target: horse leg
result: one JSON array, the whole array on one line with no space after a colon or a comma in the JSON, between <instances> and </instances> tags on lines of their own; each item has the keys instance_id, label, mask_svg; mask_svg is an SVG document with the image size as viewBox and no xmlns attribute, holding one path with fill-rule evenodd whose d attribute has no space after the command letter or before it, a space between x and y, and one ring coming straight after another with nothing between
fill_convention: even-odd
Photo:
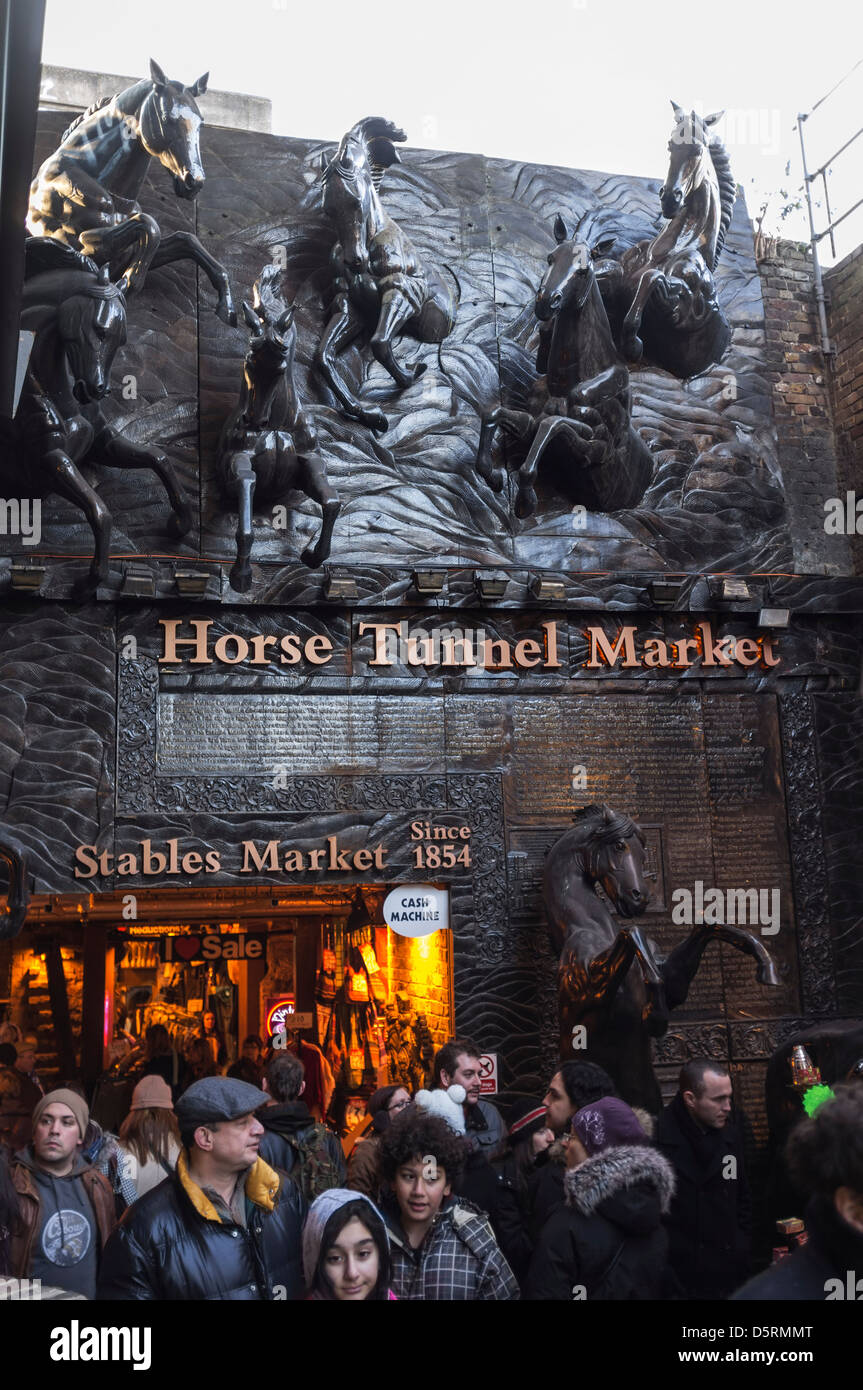
<instances>
[{"instance_id":1,"label":"horse leg","mask_svg":"<svg viewBox=\"0 0 863 1390\"><path fill-rule=\"evenodd\" d=\"M392 347L392 340L400 330L416 313L416 308L397 285L383 292L380 316L370 342L373 354L401 389L406 389L426 371L426 364L418 361L409 364L407 369L403 368L396 362Z\"/></svg>"},{"instance_id":2,"label":"horse leg","mask_svg":"<svg viewBox=\"0 0 863 1390\"><path fill-rule=\"evenodd\" d=\"M715 939L724 940L755 959L757 963L757 978L760 983L773 987L780 984L773 960L763 943L749 933L735 927L699 925L694 927L687 938L676 946L660 966L669 1009L677 1008L686 1001L689 988L696 974L707 946Z\"/></svg>"},{"instance_id":3,"label":"horse leg","mask_svg":"<svg viewBox=\"0 0 863 1390\"><path fill-rule=\"evenodd\" d=\"M236 536L237 556L229 576L230 586L238 592L247 592L251 586L252 578L250 558L253 539L252 515L256 478L251 456L247 451L232 455L227 472L226 491L236 493L238 515Z\"/></svg>"},{"instance_id":4,"label":"horse leg","mask_svg":"<svg viewBox=\"0 0 863 1390\"><path fill-rule=\"evenodd\" d=\"M492 468L490 456L492 439L495 429L499 426L520 439L527 439L536 423L535 419L529 412L512 410L503 407L499 407L482 418L477 458L475 466L478 473L489 485L494 492L498 493L502 491L505 480L505 468Z\"/></svg>"},{"instance_id":5,"label":"horse leg","mask_svg":"<svg viewBox=\"0 0 863 1390\"><path fill-rule=\"evenodd\" d=\"M107 578L111 524L112 520L110 514L102 501L81 475L72 459L62 449L52 449L41 458L41 466L47 476L49 488L63 497L84 512L93 534L95 544L94 555L87 576L76 582L74 587L76 596L87 596Z\"/></svg>"},{"instance_id":6,"label":"horse leg","mask_svg":"<svg viewBox=\"0 0 863 1390\"><path fill-rule=\"evenodd\" d=\"M161 235L158 225L152 217L142 213L137 213L113 227L96 227L80 232L79 239L82 250L99 264L104 265L117 261L120 256L125 256L125 268L119 280L120 287L127 293L139 291L145 282L147 272L159 247Z\"/></svg>"},{"instance_id":7,"label":"horse leg","mask_svg":"<svg viewBox=\"0 0 863 1390\"><path fill-rule=\"evenodd\" d=\"M630 361L639 362L643 354L643 343L639 335L643 313L658 278L663 278L663 272L657 269L648 269L641 274L635 296L623 322L621 338L621 346L624 354Z\"/></svg>"},{"instance_id":8,"label":"horse leg","mask_svg":"<svg viewBox=\"0 0 863 1390\"><path fill-rule=\"evenodd\" d=\"M305 548L300 557L304 564L311 568L316 568L329 557L334 524L341 508L341 503L327 476L325 462L319 453L311 452L300 456L304 492L320 504L322 511L322 524L318 539L314 546L310 545Z\"/></svg>"},{"instance_id":9,"label":"horse leg","mask_svg":"<svg viewBox=\"0 0 863 1390\"><path fill-rule=\"evenodd\" d=\"M229 326L236 326L237 320L229 278L225 267L208 252L197 236L187 231L176 231L163 239L149 265L152 269L182 259L190 259L203 271L218 294L216 315Z\"/></svg>"},{"instance_id":10,"label":"horse leg","mask_svg":"<svg viewBox=\"0 0 863 1390\"><path fill-rule=\"evenodd\" d=\"M156 446L134 444L109 426L105 426L97 435L91 448L89 457L106 466L124 469L150 469L158 476L166 490L172 509L172 515L168 523L168 533L179 539L189 531L193 523L192 509L179 484L169 459Z\"/></svg>"},{"instance_id":11,"label":"horse leg","mask_svg":"<svg viewBox=\"0 0 863 1390\"><path fill-rule=\"evenodd\" d=\"M563 987L571 999L577 998L581 1009L610 1005L635 956L635 945L629 931L620 931L608 949L585 962L577 959L575 951L568 946L577 936L577 932L571 933L564 944L559 973Z\"/></svg>"},{"instance_id":12,"label":"horse leg","mask_svg":"<svg viewBox=\"0 0 863 1390\"><path fill-rule=\"evenodd\" d=\"M537 499L534 486L541 457L548 443L557 435L562 435L580 452L592 436L592 430L587 426L561 416L545 416L537 427L530 450L518 473L518 489L514 509L517 516L524 519L536 511Z\"/></svg>"},{"instance_id":13,"label":"horse leg","mask_svg":"<svg viewBox=\"0 0 863 1390\"><path fill-rule=\"evenodd\" d=\"M337 294L334 304L334 312L325 329L315 354L315 365L337 398L347 416L360 421L374 430L384 432L388 427L386 417L381 410L364 408L356 398L337 363L337 355L361 334L365 326L365 321L351 304L347 292Z\"/></svg>"}]
</instances>

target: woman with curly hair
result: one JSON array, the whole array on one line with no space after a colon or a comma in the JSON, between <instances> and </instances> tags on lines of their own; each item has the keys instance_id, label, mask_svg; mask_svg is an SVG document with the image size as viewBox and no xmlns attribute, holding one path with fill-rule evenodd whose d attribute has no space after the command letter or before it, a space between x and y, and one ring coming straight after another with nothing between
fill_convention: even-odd
<instances>
[{"instance_id":1,"label":"woman with curly hair","mask_svg":"<svg viewBox=\"0 0 863 1390\"><path fill-rule=\"evenodd\" d=\"M465 1163L465 1143L441 1118L414 1108L398 1117L384 1133L380 1152L381 1174L389 1190L383 1209L389 1232L392 1263L392 1287L398 1299L440 1301L486 1301L518 1299L518 1282L499 1248L486 1215L464 1200L453 1196L453 1186Z\"/></svg>"}]
</instances>

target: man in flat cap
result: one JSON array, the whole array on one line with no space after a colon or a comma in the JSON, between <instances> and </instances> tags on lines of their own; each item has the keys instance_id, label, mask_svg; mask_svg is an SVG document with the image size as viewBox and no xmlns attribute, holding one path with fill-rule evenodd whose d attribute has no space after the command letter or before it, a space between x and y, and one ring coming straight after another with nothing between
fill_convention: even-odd
<instances>
[{"instance_id":1,"label":"man in flat cap","mask_svg":"<svg viewBox=\"0 0 863 1390\"><path fill-rule=\"evenodd\" d=\"M154 1300L197 1299L255 1300L292 1299L302 1296L301 1235L306 1203L286 1174L267 1165L257 1152L263 1128L253 1112L269 1099L263 1091L237 1078L206 1077L189 1087L175 1104L182 1145L175 1172L130 1207L107 1245L99 1277L98 1297L113 1300Z\"/></svg>"}]
</instances>

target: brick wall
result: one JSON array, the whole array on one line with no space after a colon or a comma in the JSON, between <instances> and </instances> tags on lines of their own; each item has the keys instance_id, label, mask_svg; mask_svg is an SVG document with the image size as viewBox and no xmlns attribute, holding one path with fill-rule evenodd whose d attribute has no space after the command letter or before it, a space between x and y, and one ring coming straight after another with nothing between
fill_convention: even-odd
<instances>
[{"instance_id":1,"label":"brick wall","mask_svg":"<svg viewBox=\"0 0 863 1390\"><path fill-rule=\"evenodd\" d=\"M855 492L858 499L863 497L863 246L859 248L826 273L824 279L828 302L828 326L835 354L831 379L831 394L836 440L838 483L837 496L844 498L848 491ZM863 574L863 534L851 537L850 545L855 574Z\"/></svg>"},{"instance_id":2,"label":"brick wall","mask_svg":"<svg viewBox=\"0 0 863 1390\"><path fill-rule=\"evenodd\" d=\"M389 932L389 979L391 1000L400 989L410 994L413 1011L425 1014L437 1049L453 1035L449 978L449 954L450 932L439 930L426 938L408 938Z\"/></svg>"},{"instance_id":3,"label":"brick wall","mask_svg":"<svg viewBox=\"0 0 863 1390\"><path fill-rule=\"evenodd\" d=\"M786 241L779 241L769 257L759 263L764 303L768 378L772 386L780 462L787 503L796 570L801 573L840 574L850 573L851 561L846 537L826 535L824 501L838 494L837 469L828 372L821 352L810 250Z\"/></svg>"}]
</instances>

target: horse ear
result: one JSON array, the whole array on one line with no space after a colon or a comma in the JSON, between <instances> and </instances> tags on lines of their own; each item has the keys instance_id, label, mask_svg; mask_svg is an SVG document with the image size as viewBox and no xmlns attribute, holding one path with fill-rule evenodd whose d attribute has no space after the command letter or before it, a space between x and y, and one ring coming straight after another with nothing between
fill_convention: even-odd
<instances>
[{"instance_id":1,"label":"horse ear","mask_svg":"<svg viewBox=\"0 0 863 1390\"><path fill-rule=\"evenodd\" d=\"M248 302L244 300L242 304L244 318L248 327L255 333L260 333L262 326L261 321Z\"/></svg>"},{"instance_id":2,"label":"horse ear","mask_svg":"<svg viewBox=\"0 0 863 1390\"><path fill-rule=\"evenodd\" d=\"M209 72L206 73L199 77L193 86L188 89L191 95L195 97L202 95L206 92L208 83Z\"/></svg>"},{"instance_id":3,"label":"horse ear","mask_svg":"<svg viewBox=\"0 0 863 1390\"><path fill-rule=\"evenodd\" d=\"M672 98L671 103L675 116L679 119L685 116L684 110Z\"/></svg>"},{"instance_id":4,"label":"horse ear","mask_svg":"<svg viewBox=\"0 0 863 1390\"><path fill-rule=\"evenodd\" d=\"M151 58L150 61L150 75L152 80L158 85L168 85L168 80L164 72L158 64Z\"/></svg>"},{"instance_id":5,"label":"horse ear","mask_svg":"<svg viewBox=\"0 0 863 1390\"><path fill-rule=\"evenodd\" d=\"M294 311L294 306L291 305L280 315L274 326L276 334L283 334L291 325L293 321Z\"/></svg>"},{"instance_id":6,"label":"horse ear","mask_svg":"<svg viewBox=\"0 0 863 1390\"><path fill-rule=\"evenodd\" d=\"M558 214L555 219L553 226L553 230L556 242L559 244L569 239L570 234L562 215Z\"/></svg>"},{"instance_id":7,"label":"horse ear","mask_svg":"<svg viewBox=\"0 0 863 1390\"><path fill-rule=\"evenodd\" d=\"M604 234L596 241L591 249L591 255L593 259L598 259L609 255L614 246L617 239L616 234Z\"/></svg>"},{"instance_id":8,"label":"horse ear","mask_svg":"<svg viewBox=\"0 0 863 1390\"><path fill-rule=\"evenodd\" d=\"M722 119L725 113L724 109L705 116L702 123L706 126L712 126Z\"/></svg>"}]
</instances>

